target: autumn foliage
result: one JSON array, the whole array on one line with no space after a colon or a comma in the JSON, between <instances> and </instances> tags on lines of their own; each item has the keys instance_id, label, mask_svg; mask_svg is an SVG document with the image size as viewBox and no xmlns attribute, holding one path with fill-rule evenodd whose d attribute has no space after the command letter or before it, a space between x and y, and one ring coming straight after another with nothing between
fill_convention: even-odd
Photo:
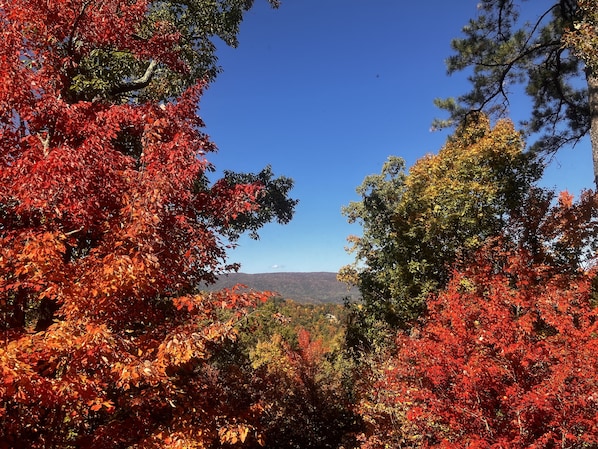
<instances>
[{"instance_id":1,"label":"autumn foliage","mask_svg":"<svg viewBox=\"0 0 598 449\"><path fill-rule=\"evenodd\" d=\"M289 222L296 202L287 198L292 180L272 177L269 166L257 175L225 172L223 179L212 181L209 154L215 150L196 112L205 81L214 75L213 47L205 41L215 34L234 44L242 14L254 2L243 0L102 0L0 0L0 365L0 448L339 448L436 447L447 448L598 447L598 328L595 255L598 244L598 204L595 193L586 190L577 201L565 191L558 196L533 185L540 173L521 136L507 120L492 126L484 115L460 128L438 155L423 158L406 174L400 158L390 158L381 175L368 176L359 191L363 199L344 210L350 220L365 224L365 236L353 238L359 262L344 273L360 286L365 299L353 315L357 339L348 358L342 350L343 330L320 309L320 319L296 323L272 302L258 309L254 306L271 295L238 287L212 293L201 289L222 273L238 267L227 262L226 252L245 231L254 237L267 221ZM395 345L383 339L396 334Z\"/></svg>"},{"instance_id":2,"label":"autumn foliage","mask_svg":"<svg viewBox=\"0 0 598 449\"><path fill-rule=\"evenodd\" d=\"M146 66L149 76L153 66L184 77L189 68L180 53L180 33L166 22L144 23L151 6L147 1L10 0L0 2L0 307L2 319L0 354L0 447L108 447L204 447L259 439L259 432L246 424L249 415L256 412L250 405L229 401L230 389L220 382L221 374L212 359L219 347L236 336L235 325L246 309L265 295L233 290L207 294L196 290L203 283L211 282L218 273L235 267L226 264L227 230L241 215L256 212L264 186L259 183L206 182L211 166L205 156L216 148L200 130L203 124L195 113L202 86L193 84L183 94L160 101L144 101L133 92L150 85L129 75L101 85L96 65L93 74L88 70L102 55L111 54L113 66L123 71ZM233 311L226 320L218 319L223 308Z\"/></svg>"},{"instance_id":3,"label":"autumn foliage","mask_svg":"<svg viewBox=\"0 0 598 449\"><path fill-rule=\"evenodd\" d=\"M253 392L264 406L264 413L261 426L267 441L274 447L282 449L316 449L320 448L348 446L354 442L353 434L358 427L359 418L352 408L351 393L348 382L351 366L338 350L330 347L330 343L313 337L307 329L299 328L297 332L297 344L293 345L279 334L275 334L268 340L259 341L250 354L254 373Z\"/></svg>"},{"instance_id":4,"label":"autumn foliage","mask_svg":"<svg viewBox=\"0 0 598 449\"><path fill-rule=\"evenodd\" d=\"M595 447L598 442L598 401L595 395L598 378L598 323L592 285L595 275L592 260L585 260L585 268L563 269L547 251L540 257L502 237L488 242L479 253L475 264L469 264L455 272L447 288L429 300L428 313L422 325L398 336L396 353L361 403L362 414L371 427L364 437L363 448L379 448L391 441L402 447L482 448L563 447ZM568 242L572 251L581 250L573 241L595 221L596 201L590 191L579 203L573 203L571 195L563 194L557 204L545 211L545 229L537 228L539 240L545 236L543 248L548 248L548 243Z\"/></svg>"},{"instance_id":5,"label":"autumn foliage","mask_svg":"<svg viewBox=\"0 0 598 449\"><path fill-rule=\"evenodd\" d=\"M530 153L524 151L525 142L510 120L500 120L494 126L486 115L479 114L476 118L462 124L437 154L428 154L421 158L407 171L403 159L391 156L385 163L380 174L367 176L357 190L362 200L350 203L343 211L350 222L357 222L363 225L363 235L350 237L350 251L355 254L355 263L342 268L339 277L358 286L363 298L362 308L353 310L354 319L349 328L350 344L357 347L377 346L377 342L401 327L407 328L425 312L427 295L447 286L455 262L472 258L486 239L501 234L511 214L525 214L524 205L529 189L540 174L539 166Z\"/></svg>"}]
</instances>

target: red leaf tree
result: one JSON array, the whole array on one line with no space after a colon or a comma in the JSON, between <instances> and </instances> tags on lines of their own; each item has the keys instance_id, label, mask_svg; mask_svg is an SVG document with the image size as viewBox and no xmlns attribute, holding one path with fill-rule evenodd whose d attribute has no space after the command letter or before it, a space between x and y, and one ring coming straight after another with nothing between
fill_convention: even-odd
<instances>
[{"instance_id":1,"label":"red leaf tree","mask_svg":"<svg viewBox=\"0 0 598 449\"><path fill-rule=\"evenodd\" d=\"M342 360L334 349L320 339L312 339L310 332L302 328L298 328L296 349L275 332L267 341L259 341L250 353L254 370L252 389L254 394L265 409L261 425L267 442L280 449L308 449L334 447L353 447L354 440L353 434L358 425L356 417L351 410L351 401L345 377L351 368L347 360Z\"/></svg>"},{"instance_id":2,"label":"red leaf tree","mask_svg":"<svg viewBox=\"0 0 598 449\"><path fill-rule=\"evenodd\" d=\"M501 239L487 245L474 264L457 271L446 289L429 301L429 312L423 324L397 339L397 352L362 405L362 413L371 427L365 438L364 448L384 447L384 443L394 440L404 447L481 448L563 447L572 448L596 447L598 439L598 313L592 300L595 269L563 268L561 257L552 257L560 242L585 241L580 237L596 220L596 198L588 191L578 204L573 204L569 195L562 194L558 205L542 212L544 229L537 228L544 251L532 252L522 246L515 248Z\"/></svg>"},{"instance_id":3,"label":"red leaf tree","mask_svg":"<svg viewBox=\"0 0 598 449\"><path fill-rule=\"evenodd\" d=\"M200 130L203 124L195 114L202 87L190 87L180 96L160 97L160 73L184 77L190 69L183 54L182 33L166 21L147 22L156 7L147 1L13 0L0 2L0 309L4 324L0 349L0 447L198 447L238 433L243 441L258 435L244 420L251 412L251 404L227 404L228 388L218 382L218 367L210 361L222 343L235 338L235 323L245 308L263 296L234 290L208 294L198 293L197 286L214 281L216 274L236 267L225 263L228 238L237 236L241 216L253 232L260 201L267 196L266 185L258 182L235 183L226 178L210 186L206 174L212 168L205 156L216 148ZM226 320L219 320L221 308L233 309ZM151 87L155 90L143 100L138 91ZM136 78L130 74L141 67L146 73Z\"/></svg>"}]
</instances>

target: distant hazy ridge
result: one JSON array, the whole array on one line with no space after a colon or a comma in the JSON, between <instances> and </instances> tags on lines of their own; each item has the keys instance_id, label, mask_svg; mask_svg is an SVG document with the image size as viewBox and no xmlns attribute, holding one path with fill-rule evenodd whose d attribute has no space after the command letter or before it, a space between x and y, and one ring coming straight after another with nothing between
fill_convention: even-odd
<instances>
[{"instance_id":1,"label":"distant hazy ridge","mask_svg":"<svg viewBox=\"0 0 598 449\"><path fill-rule=\"evenodd\" d=\"M227 288L237 284L243 284L250 288L261 291L276 291L283 299L291 299L297 302L306 303L342 303L345 297L349 297L353 300L357 300L360 296L357 289L348 290L347 285L336 280L336 273L328 272L282 272L278 273L265 273L257 274L235 273L220 277L216 285L210 286L209 290Z\"/></svg>"}]
</instances>

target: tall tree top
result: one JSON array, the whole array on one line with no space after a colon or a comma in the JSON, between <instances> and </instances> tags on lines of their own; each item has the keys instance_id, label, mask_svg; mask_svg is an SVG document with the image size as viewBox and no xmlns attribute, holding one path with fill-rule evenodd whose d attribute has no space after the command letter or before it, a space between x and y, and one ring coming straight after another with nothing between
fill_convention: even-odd
<instances>
[{"instance_id":1,"label":"tall tree top","mask_svg":"<svg viewBox=\"0 0 598 449\"><path fill-rule=\"evenodd\" d=\"M596 48L592 43L596 41L595 20L598 8L594 2L568 0L546 3L545 10L522 0L482 0L478 5L479 14L463 28L464 37L453 40L452 45L455 53L447 59L448 74L470 69L471 90L462 96L436 101L437 105L451 114L449 120L435 120L435 127L450 126L469 116L471 112L484 111L494 117L508 116L515 85L523 85L525 93L532 99L532 108L528 118L521 123L527 135L539 136L531 149L541 155L551 154L564 146L575 145L588 134L591 138L596 182L598 178L598 100L595 95L598 87L598 81L595 70Z\"/></svg>"},{"instance_id":2,"label":"tall tree top","mask_svg":"<svg viewBox=\"0 0 598 449\"><path fill-rule=\"evenodd\" d=\"M124 2L120 0L106 0L99 2L88 0L56 0L7 3L3 0L0 4L1 21L7 26L18 26L24 42L12 42L15 48L26 46L30 51L19 56L41 69L49 63L61 65L63 74L62 95L71 102L81 100L138 101L171 99L181 94L185 89L201 80L211 82L220 70L217 64L215 41L216 37L231 47L238 44L237 37L244 13L253 6L254 0L133 0ZM268 0L273 7L279 6L277 0ZM35 42L42 44L32 49ZM42 34L46 39L38 39ZM32 9L39 13L31 14Z\"/></svg>"}]
</instances>

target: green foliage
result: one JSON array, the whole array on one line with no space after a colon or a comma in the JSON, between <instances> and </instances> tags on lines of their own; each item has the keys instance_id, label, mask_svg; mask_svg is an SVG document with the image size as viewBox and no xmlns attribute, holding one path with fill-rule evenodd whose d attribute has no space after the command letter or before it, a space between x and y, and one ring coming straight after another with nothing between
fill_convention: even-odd
<instances>
[{"instance_id":1,"label":"green foliage","mask_svg":"<svg viewBox=\"0 0 598 449\"><path fill-rule=\"evenodd\" d=\"M407 326L422 314L428 294L446 285L453 265L457 260L467 260L487 238L499 234L505 226L510 213L521 204L531 184L539 175L539 171L528 154L523 152L523 142L521 136L509 121L501 121L492 129L486 116L481 116L461 126L437 155L428 155L421 159L406 174L403 160L393 156L384 165L381 174L368 176L357 190L364 198L343 209L350 222L360 222L363 227L363 237L350 237L354 245L351 250L356 253L356 263L341 270L340 277L357 282L363 297L363 305L353 308L355 318L348 323L355 335L350 337L352 344L371 343L373 335L359 335L365 332L382 335L387 324L391 329Z\"/></svg>"},{"instance_id":2,"label":"green foliage","mask_svg":"<svg viewBox=\"0 0 598 449\"><path fill-rule=\"evenodd\" d=\"M273 179L273 173L269 165L257 174L247 173L237 173L229 171L224 171L224 178L230 185L245 184L257 184L263 186L263 191L258 199L259 207L256 211L239 214L235 220L229 225L229 236L235 238L235 230L239 233L249 232L249 236L255 239L259 238L257 231L261 227L263 223L275 221L281 224L287 224L292 218L298 200L289 198L287 193L293 188L293 180L283 176Z\"/></svg>"},{"instance_id":3,"label":"green foliage","mask_svg":"<svg viewBox=\"0 0 598 449\"><path fill-rule=\"evenodd\" d=\"M233 217L229 217L225 220L218 220L210 216L210 224L220 229L221 234L225 236L230 242L236 242L243 233L247 233L252 239L259 239L258 231L266 223L275 221L280 224L287 224L292 218L298 200L290 198L288 195L293 186L293 179L283 176L275 178L269 165L257 174L251 173L238 173L226 170L224 172L224 177L216 183L221 189L233 193L237 185L242 185L246 183L260 187L261 191L256 200L256 207L248 208L242 213L236 213ZM209 175L205 172L195 178L193 191L201 195L209 195L211 190ZM210 165L209 170L213 169Z\"/></svg>"},{"instance_id":4,"label":"green foliage","mask_svg":"<svg viewBox=\"0 0 598 449\"><path fill-rule=\"evenodd\" d=\"M69 80L67 97L75 100L146 101L164 101L174 98L199 81L212 82L221 70L217 63L215 38L234 48L238 45L238 31L244 15L253 5L254 0L155 0L149 2L144 12L144 20L139 23L133 36L136 40L147 43L150 48L158 48L155 44L169 41L176 52L176 56L151 50L140 52L133 47L119 47L108 40L101 46L88 53L80 51L85 42L79 38L79 28L87 19L89 4L84 2L77 19L72 23L70 38L65 41L63 51L67 57L73 57L77 63L64 68ZM274 8L280 4L277 0L267 0Z\"/></svg>"},{"instance_id":5,"label":"green foliage","mask_svg":"<svg viewBox=\"0 0 598 449\"><path fill-rule=\"evenodd\" d=\"M276 335L280 335L287 344L293 349L298 349L298 332L303 329L308 331L313 339L322 341L323 345L330 350L337 350L341 348L344 336L346 317L346 309L340 304L301 304L291 300L284 300L278 297L272 297L258 307L248 316L241 333L240 339L244 346L250 348L254 347L261 341L268 341Z\"/></svg>"}]
</instances>

